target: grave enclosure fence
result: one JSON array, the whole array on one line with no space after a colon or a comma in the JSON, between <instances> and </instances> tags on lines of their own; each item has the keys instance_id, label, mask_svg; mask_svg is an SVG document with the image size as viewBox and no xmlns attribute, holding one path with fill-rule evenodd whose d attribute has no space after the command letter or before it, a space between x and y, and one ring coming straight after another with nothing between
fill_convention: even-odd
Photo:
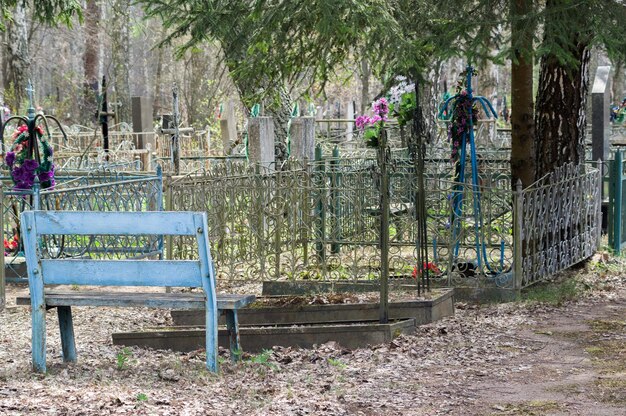
<instances>
[{"instance_id":1,"label":"grave enclosure fence","mask_svg":"<svg viewBox=\"0 0 626 416\"><path fill-rule=\"evenodd\" d=\"M257 282L266 280L321 281L377 281L381 275L381 242L380 167L374 157L341 157L336 150L332 156L309 161L289 161L279 170L269 170L244 163L223 162L204 174L165 178L166 209L207 211L209 219L210 238L219 280ZM528 189L511 189L508 162L500 153L482 153L480 164L480 194L468 183L455 183L452 179L450 163L445 155L431 152L426 157L424 177L427 218L427 258L442 274L433 272L434 283L459 287L492 287L514 291L543 280L593 254L599 245L600 219L599 171L586 167L564 167ZM387 168L389 185L388 262L390 280L411 284L416 265L419 242L415 205L417 178L413 164L406 152L394 151ZM458 217L451 216L451 197L456 192L464 195L463 212ZM188 256L185 241L178 239L167 245L173 247L168 254L177 258ZM474 198L480 201L480 215L475 215ZM471 274L462 266L471 265Z\"/></svg>"},{"instance_id":2,"label":"grave enclosure fence","mask_svg":"<svg viewBox=\"0 0 626 416\"><path fill-rule=\"evenodd\" d=\"M26 273L23 255L23 248L19 242L20 213L30 209L81 211L158 211L163 209L162 176L160 170L152 174L146 174L115 172L103 170L89 173L79 172L66 172L56 176L57 185L54 190L40 189L37 183L31 190L14 190L10 178L2 177L2 225L5 241L14 239L18 242L15 247L5 251L5 277L8 282L25 282ZM158 254L162 247L162 240L142 236L128 237L94 236L86 237L51 236L41 242L41 248L47 257L77 257L118 258L127 257L140 258Z\"/></svg>"}]
</instances>

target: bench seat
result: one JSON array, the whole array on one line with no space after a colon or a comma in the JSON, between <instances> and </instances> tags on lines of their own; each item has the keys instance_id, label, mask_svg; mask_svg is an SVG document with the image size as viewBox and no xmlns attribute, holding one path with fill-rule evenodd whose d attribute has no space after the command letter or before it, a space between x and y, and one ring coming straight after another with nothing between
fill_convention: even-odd
<instances>
[{"instance_id":1,"label":"bench seat","mask_svg":"<svg viewBox=\"0 0 626 416\"><path fill-rule=\"evenodd\" d=\"M236 360L241 356L238 327L237 310L255 300L253 295L217 295L214 266L210 251L206 212L150 212L24 211L21 215L21 229L28 275L30 296L18 298L18 304L31 306L33 370L46 373L46 309L57 308L63 361L76 362L77 358L72 315L72 306L112 307L145 307L171 309L204 309L206 316L205 332L206 368L214 373L218 371L217 329L219 315L224 315L230 339L231 359ZM146 235L157 237L160 254L140 260L126 255L119 258L43 258L43 247L51 243L45 236L88 236L95 235L131 237ZM186 237L191 245L197 247L195 260L163 259L163 239L166 235ZM130 292L126 289L110 290L114 287L163 287L161 292ZM166 293L166 287L198 288L202 293ZM102 289L79 291L72 290L60 292L60 285L98 287Z\"/></svg>"},{"instance_id":2,"label":"bench seat","mask_svg":"<svg viewBox=\"0 0 626 416\"><path fill-rule=\"evenodd\" d=\"M91 291L87 292L73 291L51 291L45 291L45 299L46 307L71 306L125 307L144 307L170 309L181 309L185 310L196 309L204 310L206 306L206 301L203 293L161 293L119 292ZM217 294L217 309L221 311L228 310L238 310L255 301L255 295ZM17 305L31 305L30 296L23 296L15 298Z\"/></svg>"}]
</instances>

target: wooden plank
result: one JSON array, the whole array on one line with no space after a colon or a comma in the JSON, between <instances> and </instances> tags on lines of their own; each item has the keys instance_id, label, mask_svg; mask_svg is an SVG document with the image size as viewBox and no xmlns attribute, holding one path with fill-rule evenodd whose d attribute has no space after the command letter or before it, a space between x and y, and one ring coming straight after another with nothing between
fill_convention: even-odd
<instances>
[{"instance_id":1,"label":"wooden plank","mask_svg":"<svg viewBox=\"0 0 626 416\"><path fill-rule=\"evenodd\" d=\"M45 293L45 302L47 306L55 307L60 306L97 306L120 307L152 307L170 309L205 309L205 299L203 293L148 293L126 292L50 292ZM217 294L217 310L230 310L242 308L255 300L255 295L250 295ZM30 298L26 296L16 298L17 305L30 305Z\"/></svg>"},{"instance_id":2,"label":"wooden plank","mask_svg":"<svg viewBox=\"0 0 626 416\"><path fill-rule=\"evenodd\" d=\"M23 238L29 285L31 299L32 355L32 365L35 372L46 373L46 315L44 291L44 285L41 273L37 273L37 240L34 221L34 217L31 212L22 213L32 215L22 215L21 227L21 231Z\"/></svg>"},{"instance_id":3,"label":"wooden plank","mask_svg":"<svg viewBox=\"0 0 626 416\"><path fill-rule=\"evenodd\" d=\"M45 284L112 286L145 286L202 287L202 280L199 261L186 260L97 260L66 259L62 260L40 260Z\"/></svg>"},{"instance_id":4,"label":"wooden plank","mask_svg":"<svg viewBox=\"0 0 626 416\"><path fill-rule=\"evenodd\" d=\"M61 306L57 308L57 312L59 321L61 344L62 344L63 361L67 362L76 362L76 354L75 341L71 308L70 306Z\"/></svg>"},{"instance_id":5,"label":"wooden plank","mask_svg":"<svg viewBox=\"0 0 626 416\"><path fill-rule=\"evenodd\" d=\"M35 211L22 213L22 215L36 216L37 235L53 234L64 235L184 235L192 236L198 232L198 224L206 224L206 213L194 212L97 212L83 211L79 212L61 211Z\"/></svg>"}]
</instances>

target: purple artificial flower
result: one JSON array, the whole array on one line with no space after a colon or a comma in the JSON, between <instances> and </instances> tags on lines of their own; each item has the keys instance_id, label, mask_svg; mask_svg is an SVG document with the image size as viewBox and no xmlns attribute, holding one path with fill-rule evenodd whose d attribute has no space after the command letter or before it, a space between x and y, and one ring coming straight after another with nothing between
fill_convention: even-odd
<instances>
[{"instance_id":1,"label":"purple artificial flower","mask_svg":"<svg viewBox=\"0 0 626 416\"><path fill-rule=\"evenodd\" d=\"M26 159L23 163L23 168L29 171L33 172L39 165L34 159Z\"/></svg>"},{"instance_id":2,"label":"purple artificial flower","mask_svg":"<svg viewBox=\"0 0 626 416\"><path fill-rule=\"evenodd\" d=\"M11 151L8 151L5 156L5 160L6 164L10 167L12 167L15 161L15 153Z\"/></svg>"}]
</instances>

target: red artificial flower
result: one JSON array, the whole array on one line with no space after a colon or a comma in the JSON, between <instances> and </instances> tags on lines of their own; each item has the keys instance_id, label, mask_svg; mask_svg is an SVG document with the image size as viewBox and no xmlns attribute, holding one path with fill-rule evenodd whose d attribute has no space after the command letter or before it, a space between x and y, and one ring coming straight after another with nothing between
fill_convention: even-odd
<instances>
[{"instance_id":1,"label":"red artificial flower","mask_svg":"<svg viewBox=\"0 0 626 416\"><path fill-rule=\"evenodd\" d=\"M440 269L437 266L437 265L431 262L427 262L429 263L424 263L423 269L425 270L429 270L435 274L436 275L438 275L442 273ZM415 266L411 276L416 279L419 273L417 266Z\"/></svg>"}]
</instances>

